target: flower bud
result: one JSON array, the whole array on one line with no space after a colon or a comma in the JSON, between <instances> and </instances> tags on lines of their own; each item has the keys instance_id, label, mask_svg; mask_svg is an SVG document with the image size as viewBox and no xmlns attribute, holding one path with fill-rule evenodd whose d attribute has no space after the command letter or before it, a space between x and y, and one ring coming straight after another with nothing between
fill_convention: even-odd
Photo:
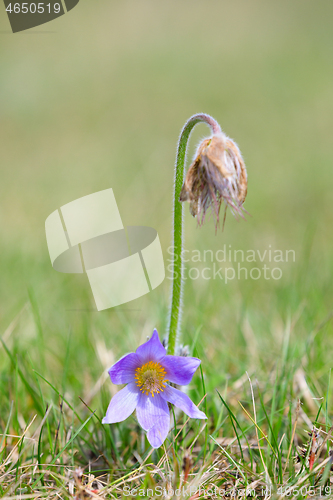
<instances>
[{"instance_id":1,"label":"flower bud","mask_svg":"<svg viewBox=\"0 0 333 500\"><path fill-rule=\"evenodd\" d=\"M239 149L235 143L222 132L203 140L198 149L194 160L189 168L181 191L179 200L180 202L189 201L191 214L198 219L199 226L204 223L206 213L211 207L216 224L216 228L219 224L219 214L221 205L224 200L225 206L224 222L228 206L235 217L239 215L244 218L243 211L245 211L242 206L245 200L247 192L247 174L245 165Z\"/></svg>"}]
</instances>

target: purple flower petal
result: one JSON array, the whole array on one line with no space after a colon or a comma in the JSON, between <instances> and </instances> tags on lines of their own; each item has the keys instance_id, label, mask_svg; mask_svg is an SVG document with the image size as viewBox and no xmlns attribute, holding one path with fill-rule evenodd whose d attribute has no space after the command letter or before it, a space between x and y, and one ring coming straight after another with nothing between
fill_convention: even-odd
<instances>
[{"instance_id":1,"label":"purple flower petal","mask_svg":"<svg viewBox=\"0 0 333 500\"><path fill-rule=\"evenodd\" d=\"M166 438L170 428L170 416L168 411L168 415L164 415L163 417L160 417L153 427L150 428L147 433L147 438L150 444L154 448L158 448L162 445Z\"/></svg>"},{"instance_id":2,"label":"purple flower petal","mask_svg":"<svg viewBox=\"0 0 333 500\"><path fill-rule=\"evenodd\" d=\"M139 400L140 392L138 388L134 383L129 384L115 395L111 400L105 416L102 421L103 424L110 424L123 421L130 416L133 412L137 405Z\"/></svg>"},{"instance_id":3,"label":"purple flower petal","mask_svg":"<svg viewBox=\"0 0 333 500\"><path fill-rule=\"evenodd\" d=\"M136 353L139 357L142 363L147 363L145 362L152 361L157 362L164 358L166 354L166 351L159 339L158 331L154 329L151 339L137 348Z\"/></svg>"},{"instance_id":4,"label":"purple flower petal","mask_svg":"<svg viewBox=\"0 0 333 500\"><path fill-rule=\"evenodd\" d=\"M157 424L161 418L169 417L169 410L168 406L167 401L161 398L161 394L156 394L153 398L149 393L148 395L140 393L139 400L137 407L136 412L139 424L142 428L147 431Z\"/></svg>"},{"instance_id":5,"label":"purple flower petal","mask_svg":"<svg viewBox=\"0 0 333 500\"><path fill-rule=\"evenodd\" d=\"M200 364L201 362L198 358L190 357L177 356L167 355L163 360L162 364L166 371L166 379L173 383L180 385L186 385L190 383L192 379L194 373Z\"/></svg>"},{"instance_id":6,"label":"purple flower petal","mask_svg":"<svg viewBox=\"0 0 333 500\"><path fill-rule=\"evenodd\" d=\"M167 385L164 390L160 395L163 399L173 404L179 408L191 418L203 419L207 418L205 414L197 408L188 396L184 393L168 385Z\"/></svg>"},{"instance_id":7,"label":"purple flower petal","mask_svg":"<svg viewBox=\"0 0 333 500\"><path fill-rule=\"evenodd\" d=\"M111 380L114 384L126 384L134 381L135 369L142 364L141 363L140 358L134 353L130 353L123 357L109 369L109 373Z\"/></svg>"}]
</instances>

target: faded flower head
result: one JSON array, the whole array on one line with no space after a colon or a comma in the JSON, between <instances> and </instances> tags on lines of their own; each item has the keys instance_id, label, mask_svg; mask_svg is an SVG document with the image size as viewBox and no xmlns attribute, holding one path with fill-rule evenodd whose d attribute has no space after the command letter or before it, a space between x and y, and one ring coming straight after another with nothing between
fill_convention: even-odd
<instances>
[{"instance_id":1,"label":"faded flower head","mask_svg":"<svg viewBox=\"0 0 333 500\"><path fill-rule=\"evenodd\" d=\"M247 192L247 174L245 165L239 149L235 142L221 132L203 140L198 149L194 160L188 170L180 195L179 201L190 201L190 213L197 218L199 225L202 225L205 219L206 212L211 208L218 227L219 222L219 214L222 202L224 201L225 205L224 221L228 206L235 217L239 215L244 218L243 213L243 204L245 200Z\"/></svg>"},{"instance_id":2,"label":"faded flower head","mask_svg":"<svg viewBox=\"0 0 333 500\"><path fill-rule=\"evenodd\" d=\"M139 347L136 351L125 356L109 369L111 381L115 384L128 384L112 398L102 423L109 424L123 421L131 415L135 409L138 421L141 426L147 433L148 442L155 448L159 448L165 440L170 428L170 416L168 403L173 404L192 418L203 419L207 418L205 414L197 408L188 396L179 390L169 385L169 383L180 385L188 385L200 363L198 358L167 355L164 347L160 341L156 328L150 340Z\"/></svg>"}]
</instances>

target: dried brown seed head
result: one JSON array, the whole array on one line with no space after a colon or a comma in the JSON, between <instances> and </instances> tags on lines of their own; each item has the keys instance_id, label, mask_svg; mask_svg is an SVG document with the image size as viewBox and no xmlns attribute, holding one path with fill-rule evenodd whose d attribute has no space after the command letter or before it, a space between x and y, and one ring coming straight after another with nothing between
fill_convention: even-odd
<instances>
[{"instance_id":1,"label":"dried brown seed head","mask_svg":"<svg viewBox=\"0 0 333 500\"><path fill-rule=\"evenodd\" d=\"M219 223L219 214L222 202L225 202L225 212L228 206L235 216L239 215L243 217L243 204L245 200L247 192L247 174L244 162L238 146L222 132L211 137L203 140L198 149L194 160L188 170L180 196L179 201L189 201L191 214L198 219L199 226L203 224L207 212L211 207L217 227Z\"/></svg>"}]
</instances>

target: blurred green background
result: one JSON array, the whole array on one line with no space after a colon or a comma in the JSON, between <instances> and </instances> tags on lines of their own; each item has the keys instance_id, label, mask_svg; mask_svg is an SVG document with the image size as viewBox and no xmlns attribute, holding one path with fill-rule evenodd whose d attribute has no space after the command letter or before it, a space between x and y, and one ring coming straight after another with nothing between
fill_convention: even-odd
<instances>
[{"instance_id":1,"label":"blurred green background","mask_svg":"<svg viewBox=\"0 0 333 500\"><path fill-rule=\"evenodd\" d=\"M332 328L329 323L315 336L312 332L332 310L333 288L332 210L333 122L333 5L332 1L196 0L141 1L81 0L74 10L47 25L13 35L3 7L0 21L1 162L0 205L1 241L0 270L1 274L0 325L6 342L28 374L30 363L59 388L67 355L66 390L73 401L89 392L111 362L139 344L156 326L163 336L166 331L170 283L168 279L149 295L114 309L96 313L90 289L85 276L57 274L51 267L45 239L44 221L59 206L83 196L112 186L125 225L149 225L158 230L166 260L171 239L173 172L177 140L184 122L195 112L209 113L219 121L224 131L239 144L248 168L249 186L245 207L251 215L245 223L228 215L224 232L215 230L212 220L200 229L186 207L185 228L187 249L220 249L225 244L239 250L294 249L297 261L281 264L283 275L280 280L234 280L226 285L219 280L187 281L184 295L183 322L184 342L191 342L201 327L197 345L210 390L255 368L258 376L266 377L279 355L286 329L291 321L295 370L301 364L320 393L332 363ZM2 392L11 400L10 361L1 349ZM197 143L209 130L200 124L191 138L190 157ZM105 386L104 408L111 391L109 381ZM27 401L22 397L22 413L27 412Z\"/></svg>"}]
</instances>

